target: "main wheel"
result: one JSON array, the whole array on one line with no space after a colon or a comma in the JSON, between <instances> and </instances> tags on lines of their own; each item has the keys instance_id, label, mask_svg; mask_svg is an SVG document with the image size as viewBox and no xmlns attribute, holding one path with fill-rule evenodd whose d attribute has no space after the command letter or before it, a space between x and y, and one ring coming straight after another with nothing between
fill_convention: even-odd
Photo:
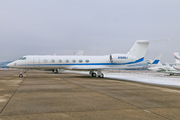
<instances>
[{"instance_id":1,"label":"main wheel","mask_svg":"<svg viewBox=\"0 0 180 120\"><path fill-rule=\"evenodd\" d=\"M174 74L175 73L171 73L170 76L173 76Z\"/></svg>"},{"instance_id":2,"label":"main wheel","mask_svg":"<svg viewBox=\"0 0 180 120\"><path fill-rule=\"evenodd\" d=\"M97 77L101 78L104 78L104 74L102 72L102 74Z\"/></svg>"},{"instance_id":3,"label":"main wheel","mask_svg":"<svg viewBox=\"0 0 180 120\"><path fill-rule=\"evenodd\" d=\"M91 75L92 77L96 77L96 73L92 73Z\"/></svg>"},{"instance_id":4,"label":"main wheel","mask_svg":"<svg viewBox=\"0 0 180 120\"><path fill-rule=\"evenodd\" d=\"M102 72L102 77L100 78L104 78L104 74Z\"/></svg>"}]
</instances>

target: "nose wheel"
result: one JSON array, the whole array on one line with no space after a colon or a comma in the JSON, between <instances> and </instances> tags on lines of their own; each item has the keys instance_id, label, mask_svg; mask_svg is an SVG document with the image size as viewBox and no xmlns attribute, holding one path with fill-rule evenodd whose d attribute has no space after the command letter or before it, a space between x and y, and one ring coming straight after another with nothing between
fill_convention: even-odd
<instances>
[{"instance_id":1,"label":"nose wheel","mask_svg":"<svg viewBox=\"0 0 180 120\"><path fill-rule=\"evenodd\" d=\"M24 70L25 69L21 70L21 73L20 71L19 77L22 78L23 77L23 73L25 73Z\"/></svg>"},{"instance_id":2,"label":"nose wheel","mask_svg":"<svg viewBox=\"0 0 180 120\"><path fill-rule=\"evenodd\" d=\"M22 78L23 76L23 74L18 74L20 75L18 76Z\"/></svg>"}]
</instances>

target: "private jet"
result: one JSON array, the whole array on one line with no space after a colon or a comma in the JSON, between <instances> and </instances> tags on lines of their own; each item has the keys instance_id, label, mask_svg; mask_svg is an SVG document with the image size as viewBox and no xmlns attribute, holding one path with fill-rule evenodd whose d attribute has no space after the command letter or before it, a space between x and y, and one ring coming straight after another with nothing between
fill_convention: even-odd
<instances>
[{"instance_id":1,"label":"private jet","mask_svg":"<svg viewBox=\"0 0 180 120\"><path fill-rule=\"evenodd\" d=\"M76 70L89 71L89 74L93 77L97 77L102 78L105 76L102 72L103 69L108 69L119 68L123 66L128 65L135 64L143 61L148 47L149 45L149 41L147 40L137 40L134 44L133 46L127 54L113 54L101 56L87 56L83 55L82 51L80 55L66 55L62 56L54 55L27 55L22 57L18 60L12 62L7 65L8 67L20 69L31 69L44 70L48 70L56 72L61 69L68 70ZM23 77L22 71L19 75L19 77Z\"/></svg>"},{"instance_id":2,"label":"private jet","mask_svg":"<svg viewBox=\"0 0 180 120\"><path fill-rule=\"evenodd\" d=\"M161 56L162 58L162 53L156 57L154 61L150 60L147 60L148 65L149 63L149 68L148 69L152 71L159 72L168 73L169 75L180 74L180 71L179 71L175 69L173 68L175 67L170 66L169 63L166 63L166 65L162 65L160 62Z\"/></svg>"}]
</instances>

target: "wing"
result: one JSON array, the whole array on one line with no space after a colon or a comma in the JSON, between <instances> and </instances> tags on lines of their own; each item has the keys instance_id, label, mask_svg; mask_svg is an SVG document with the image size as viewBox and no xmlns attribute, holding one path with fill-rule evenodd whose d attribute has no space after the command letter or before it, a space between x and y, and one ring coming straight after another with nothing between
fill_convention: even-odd
<instances>
[{"instance_id":1,"label":"wing","mask_svg":"<svg viewBox=\"0 0 180 120\"><path fill-rule=\"evenodd\" d=\"M75 70L86 70L87 71L92 70L105 69L111 69L108 67L85 67L81 66L83 67L74 67L70 69Z\"/></svg>"}]
</instances>

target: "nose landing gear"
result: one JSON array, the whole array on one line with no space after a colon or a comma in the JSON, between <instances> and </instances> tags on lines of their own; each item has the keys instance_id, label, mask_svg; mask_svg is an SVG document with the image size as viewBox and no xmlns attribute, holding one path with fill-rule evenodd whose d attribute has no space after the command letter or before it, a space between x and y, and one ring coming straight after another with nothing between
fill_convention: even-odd
<instances>
[{"instance_id":1,"label":"nose landing gear","mask_svg":"<svg viewBox=\"0 0 180 120\"><path fill-rule=\"evenodd\" d=\"M23 74L19 74L19 77L23 77Z\"/></svg>"},{"instance_id":2,"label":"nose landing gear","mask_svg":"<svg viewBox=\"0 0 180 120\"><path fill-rule=\"evenodd\" d=\"M19 75L20 79L21 78L23 77L23 73L27 73L23 71L25 70L24 69L22 70L21 71Z\"/></svg>"}]
</instances>

